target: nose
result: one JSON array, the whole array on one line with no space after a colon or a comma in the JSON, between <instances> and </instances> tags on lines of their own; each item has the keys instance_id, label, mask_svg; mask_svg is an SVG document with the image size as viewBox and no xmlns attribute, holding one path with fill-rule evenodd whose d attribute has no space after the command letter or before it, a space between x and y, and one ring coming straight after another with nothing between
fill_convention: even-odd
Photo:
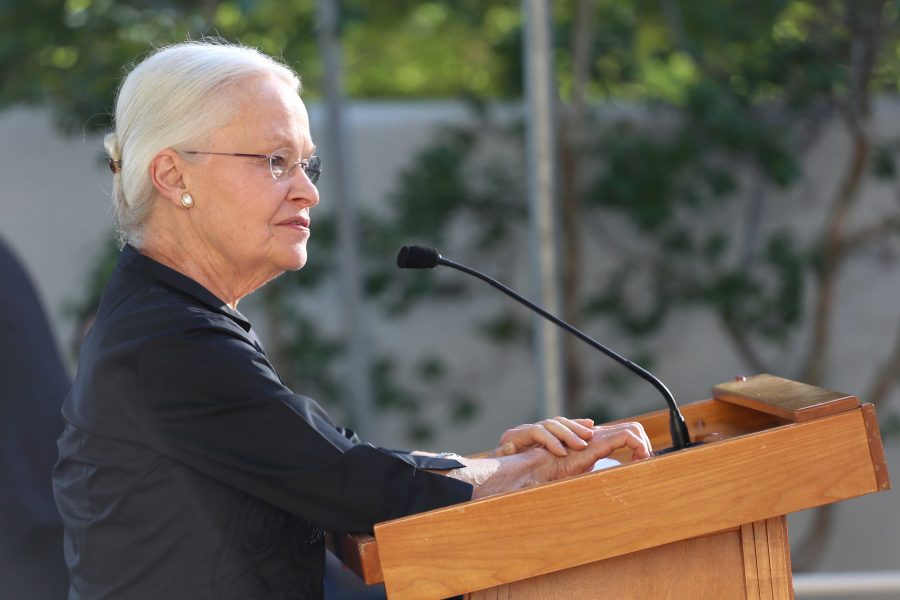
<instances>
[{"instance_id":1,"label":"nose","mask_svg":"<svg viewBox=\"0 0 900 600\"><path fill-rule=\"evenodd\" d=\"M290 191L290 201L299 203L305 207L315 207L319 202L319 194L317 188L302 169L299 167L291 177L292 183Z\"/></svg>"}]
</instances>

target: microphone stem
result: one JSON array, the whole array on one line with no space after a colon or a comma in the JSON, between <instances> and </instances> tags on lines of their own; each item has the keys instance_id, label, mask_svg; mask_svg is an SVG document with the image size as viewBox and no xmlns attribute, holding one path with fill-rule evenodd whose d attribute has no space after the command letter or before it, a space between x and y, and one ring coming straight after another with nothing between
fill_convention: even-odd
<instances>
[{"instance_id":1,"label":"microphone stem","mask_svg":"<svg viewBox=\"0 0 900 600\"><path fill-rule=\"evenodd\" d=\"M574 335L593 348L598 350L627 368L637 375L653 385L663 396L669 408L670 416L670 430L674 450L686 448L691 444L688 430L684 419L670 390L656 377L644 368L596 341L579 330L540 307L498 281L480 272L445 258L439 255L438 263L458 270L478 278L514 299L530 308L563 329Z\"/></svg>"}]
</instances>

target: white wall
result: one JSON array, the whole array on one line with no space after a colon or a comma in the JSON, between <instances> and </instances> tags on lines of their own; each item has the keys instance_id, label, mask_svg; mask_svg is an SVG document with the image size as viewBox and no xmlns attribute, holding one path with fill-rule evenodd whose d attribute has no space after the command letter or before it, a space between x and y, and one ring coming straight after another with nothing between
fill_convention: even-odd
<instances>
[{"instance_id":1,"label":"white wall","mask_svg":"<svg viewBox=\"0 0 900 600\"><path fill-rule=\"evenodd\" d=\"M59 343L69 343L74 325L64 316L66 304L80 297L82 282L101 248L101 241L110 227L111 216L107 190L111 184L108 169L100 163L102 145L97 137L62 138L56 133L47 115L16 108L0 114L0 233L25 264L48 310Z\"/></svg>"}]
</instances>

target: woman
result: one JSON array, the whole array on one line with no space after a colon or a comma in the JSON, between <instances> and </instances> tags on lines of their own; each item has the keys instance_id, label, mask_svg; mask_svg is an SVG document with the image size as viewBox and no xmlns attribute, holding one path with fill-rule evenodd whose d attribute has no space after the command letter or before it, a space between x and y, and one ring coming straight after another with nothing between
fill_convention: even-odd
<instances>
[{"instance_id":1,"label":"woman","mask_svg":"<svg viewBox=\"0 0 900 600\"><path fill-rule=\"evenodd\" d=\"M76 382L62 409L67 425L59 441L60 458L54 473L55 494L66 528L65 550L71 578L70 598L321 598L324 554L322 531L369 531L376 522L582 472L617 447L629 446L637 459L649 456L649 442L638 424L593 429L589 421L552 420L507 431L494 458L472 459L382 450L360 442L352 431L335 426L315 401L289 391L272 367L250 324L237 310L238 300L284 272L306 264L311 210L320 201L315 185L320 169L295 73L254 50L225 44L187 43L161 49L134 68L118 90L114 130L105 141L115 179L114 199L118 221L127 242L83 348Z\"/></svg>"}]
</instances>

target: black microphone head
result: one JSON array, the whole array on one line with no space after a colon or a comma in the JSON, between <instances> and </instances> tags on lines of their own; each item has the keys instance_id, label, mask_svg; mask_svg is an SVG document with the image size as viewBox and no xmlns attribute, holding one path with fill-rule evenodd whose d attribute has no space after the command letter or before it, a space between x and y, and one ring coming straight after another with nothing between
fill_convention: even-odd
<instances>
[{"instance_id":1,"label":"black microphone head","mask_svg":"<svg viewBox=\"0 0 900 600\"><path fill-rule=\"evenodd\" d=\"M433 268L438 265L440 256L439 252L436 249L422 246L413 245L411 246L403 246L399 252L397 258L397 266L401 268L411 268L418 269Z\"/></svg>"}]
</instances>

